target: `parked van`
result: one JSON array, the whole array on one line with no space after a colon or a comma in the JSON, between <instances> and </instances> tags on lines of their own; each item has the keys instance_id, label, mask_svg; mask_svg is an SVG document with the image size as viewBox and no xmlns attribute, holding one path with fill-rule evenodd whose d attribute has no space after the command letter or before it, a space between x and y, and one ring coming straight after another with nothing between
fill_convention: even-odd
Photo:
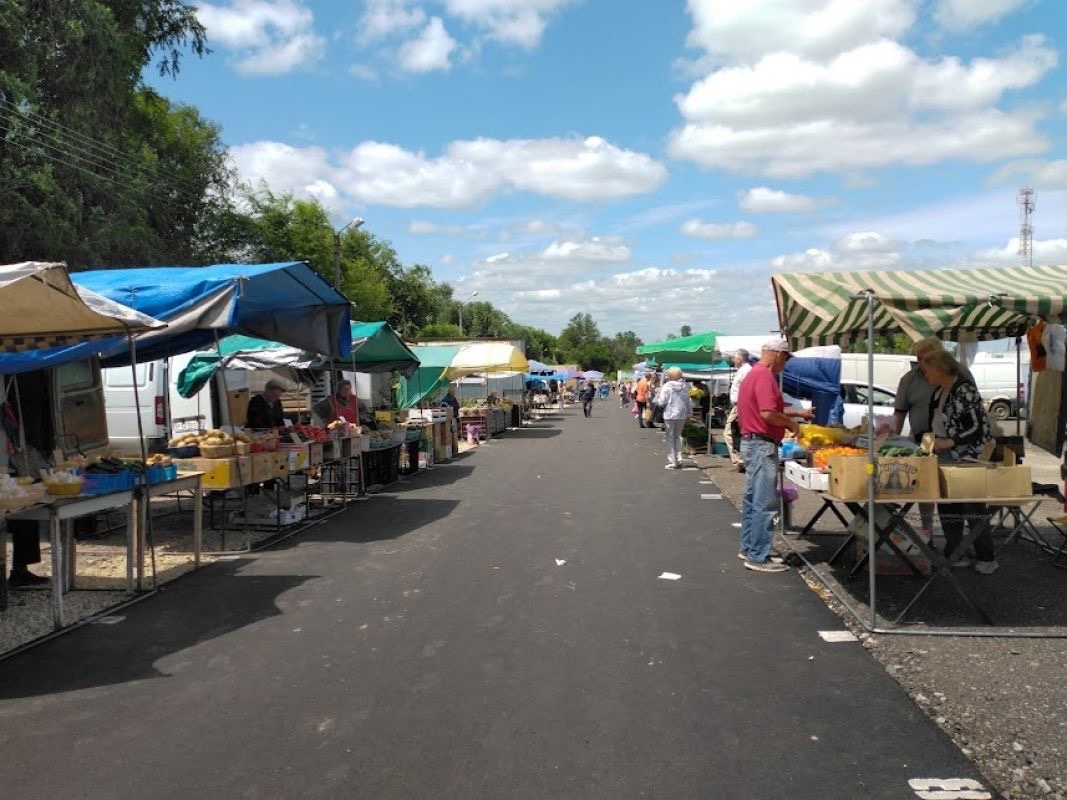
<instances>
[{"instance_id":1,"label":"parked van","mask_svg":"<svg viewBox=\"0 0 1067 800\"><path fill-rule=\"evenodd\" d=\"M976 385L989 411L991 417L1001 420L1020 414L1020 407L1025 414L1026 402L1026 390L1029 384L1030 374L1030 365L1025 357L1018 372L1016 353L1002 353L980 352L976 357L971 369Z\"/></svg>"},{"instance_id":2,"label":"parked van","mask_svg":"<svg viewBox=\"0 0 1067 800\"><path fill-rule=\"evenodd\" d=\"M898 354L874 354L874 362L873 385L887 387L895 391L901 378L918 362L914 356ZM871 380L868 371L868 355L864 353L843 353L841 357L841 381L867 384Z\"/></svg>"},{"instance_id":3,"label":"parked van","mask_svg":"<svg viewBox=\"0 0 1067 800\"><path fill-rule=\"evenodd\" d=\"M121 452L133 455L139 454L137 411L139 399L141 424L148 450L159 451L175 433L216 427L215 420L217 403L213 403L211 383L191 398L182 398L177 391L177 377L195 354L190 353L168 359L139 364L133 369L125 367L103 369L103 386L109 444ZM247 373L227 372L228 388L239 389L247 386Z\"/></svg>"}]
</instances>

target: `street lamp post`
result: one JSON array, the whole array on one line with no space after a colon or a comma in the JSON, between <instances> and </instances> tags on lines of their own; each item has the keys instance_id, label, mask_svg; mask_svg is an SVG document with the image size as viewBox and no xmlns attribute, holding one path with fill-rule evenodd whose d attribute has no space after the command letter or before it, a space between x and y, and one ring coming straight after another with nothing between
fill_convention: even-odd
<instances>
[{"instance_id":1,"label":"street lamp post","mask_svg":"<svg viewBox=\"0 0 1067 800\"><path fill-rule=\"evenodd\" d=\"M334 259L334 280L333 282L335 290L340 291L341 275L341 235L349 228L357 229L363 225L365 221L363 218L356 217L338 230L334 232L333 237L334 251L333 255Z\"/></svg>"},{"instance_id":2,"label":"street lamp post","mask_svg":"<svg viewBox=\"0 0 1067 800\"><path fill-rule=\"evenodd\" d=\"M480 293L476 290L464 300L460 302L458 311L459 325L459 331L461 338L463 335L463 329L462 310L464 305Z\"/></svg>"}]
</instances>

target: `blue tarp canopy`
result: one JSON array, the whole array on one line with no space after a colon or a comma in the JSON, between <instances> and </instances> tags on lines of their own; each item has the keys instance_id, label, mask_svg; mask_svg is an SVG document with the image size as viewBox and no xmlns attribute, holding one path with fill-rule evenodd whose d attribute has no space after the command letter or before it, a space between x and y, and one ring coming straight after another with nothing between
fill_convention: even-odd
<instances>
[{"instance_id":1,"label":"blue tarp canopy","mask_svg":"<svg viewBox=\"0 0 1067 800\"><path fill-rule=\"evenodd\" d=\"M831 410L839 395L840 388L841 360L837 358L805 357L795 357L788 360L782 374L782 386L784 392L796 397L813 400L815 410L815 423L825 425L828 421Z\"/></svg>"},{"instance_id":2,"label":"blue tarp canopy","mask_svg":"<svg viewBox=\"0 0 1067 800\"><path fill-rule=\"evenodd\" d=\"M350 302L302 261L259 265L218 265L206 267L167 267L101 270L70 274L76 287L88 289L105 298L169 324L167 328L135 335L137 361L142 363L207 347L218 337L238 333L276 341L342 359L351 351ZM107 367L130 364L129 345L124 337L111 340L0 356L0 374L11 374L50 367L99 354Z\"/></svg>"},{"instance_id":3,"label":"blue tarp canopy","mask_svg":"<svg viewBox=\"0 0 1067 800\"><path fill-rule=\"evenodd\" d=\"M336 358L346 358L351 351L350 302L304 261L255 265L224 264L198 268L168 267L92 271L71 274L76 284L168 323L166 330L137 337L137 357L143 362L204 348L214 342L215 337L238 333L282 343ZM105 358L123 364L122 352L103 352Z\"/></svg>"}]
</instances>

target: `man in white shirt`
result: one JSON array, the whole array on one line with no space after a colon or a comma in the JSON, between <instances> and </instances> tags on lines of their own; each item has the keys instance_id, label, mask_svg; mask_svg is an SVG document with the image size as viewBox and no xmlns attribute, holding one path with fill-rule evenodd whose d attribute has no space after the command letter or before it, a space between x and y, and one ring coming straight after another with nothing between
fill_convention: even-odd
<instances>
[{"instance_id":1,"label":"man in white shirt","mask_svg":"<svg viewBox=\"0 0 1067 800\"><path fill-rule=\"evenodd\" d=\"M731 383L729 394L730 408L724 426L723 436L728 449L732 467L736 471L741 472L745 471L743 459L740 452L740 433L737 408L738 397L741 384L751 369L748 350L738 349L733 356L733 362L736 372Z\"/></svg>"}]
</instances>

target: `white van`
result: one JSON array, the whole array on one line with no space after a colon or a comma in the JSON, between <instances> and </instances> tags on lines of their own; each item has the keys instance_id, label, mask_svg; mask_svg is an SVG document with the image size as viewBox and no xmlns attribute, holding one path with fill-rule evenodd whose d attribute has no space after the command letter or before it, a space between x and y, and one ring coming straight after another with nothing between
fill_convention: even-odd
<instances>
[{"instance_id":1,"label":"white van","mask_svg":"<svg viewBox=\"0 0 1067 800\"><path fill-rule=\"evenodd\" d=\"M1020 407L1025 411L1026 405L1026 389L1029 384L1030 374L1030 366L1028 360L1024 358L1018 373L1016 353L1003 353L981 352L976 355L975 360L970 369L978 389L989 411L990 416L1001 421L1018 414Z\"/></svg>"},{"instance_id":2,"label":"white van","mask_svg":"<svg viewBox=\"0 0 1067 800\"><path fill-rule=\"evenodd\" d=\"M103 369L103 387L109 444L120 451L133 455L139 453L136 399L140 401L141 424L148 449L158 451L174 433L216 427L211 385L206 386L192 398L182 398L177 391L177 377L195 354L189 353L168 359L138 364L134 371L129 366ZM226 372L229 388L245 388L248 379L240 373ZM137 392L135 396L134 388L135 376Z\"/></svg>"},{"instance_id":3,"label":"white van","mask_svg":"<svg viewBox=\"0 0 1067 800\"><path fill-rule=\"evenodd\" d=\"M901 378L918 362L913 355L889 354L874 354L874 362L873 385L896 389ZM864 353L842 353L841 358L841 381L867 384L871 380L868 371L868 355Z\"/></svg>"}]
</instances>

